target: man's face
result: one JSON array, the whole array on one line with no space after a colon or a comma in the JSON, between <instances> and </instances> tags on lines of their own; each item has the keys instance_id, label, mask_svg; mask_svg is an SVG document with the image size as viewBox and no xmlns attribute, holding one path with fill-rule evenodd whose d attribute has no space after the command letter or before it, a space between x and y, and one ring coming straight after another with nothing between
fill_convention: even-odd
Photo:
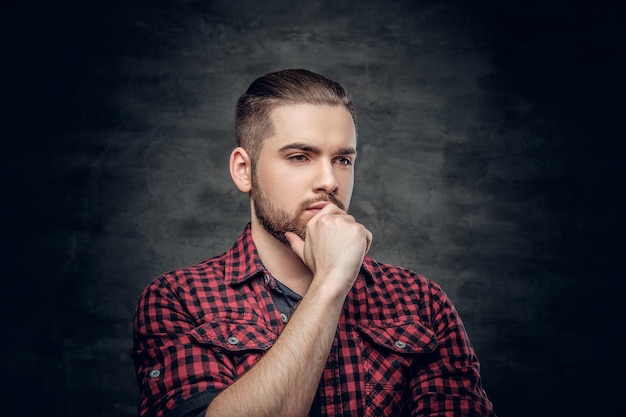
<instances>
[{"instance_id":1,"label":"man's face","mask_svg":"<svg viewBox=\"0 0 626 417\"><path fill-rule=\"evenodd\" d=\"M352 194L354 179L354 164L356 157L356 132L353 120L349 112L340 106L298 104L277 107L272 113L273 134L264 139L253 173L251 195L257 220L267 232L283 242L287 242L284 235L286 231L296 232L304 240L307 223L328 201L347 211Z\"/></svg>"}]
</instances>

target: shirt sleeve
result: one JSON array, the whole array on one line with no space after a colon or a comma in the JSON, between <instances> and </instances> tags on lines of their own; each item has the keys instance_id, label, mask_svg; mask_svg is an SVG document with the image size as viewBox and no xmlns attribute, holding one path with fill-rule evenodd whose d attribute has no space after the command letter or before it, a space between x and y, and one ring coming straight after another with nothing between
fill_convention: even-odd
<instances>
[{"instance_id":1,"label":"shirt sleeve","mask_svg":"<svg viewBox=\"0 0 626 417\"><path fill-rule=\"evenodd\" d=\"M165 277L160 277L146 288L138 301L134 321L134 345L130 353L134 363L140 390L139 416L156 417L177 417L201 415L213 398L234 381L232 367L219 351L206 344L199 343L193 336L193 331L197 326L195 320L187 313L182 296Z\"/></svg>"},{"instance_id":2,"label":"shirt sleeve","mask_svg":"<svg viewBox=\"0 0 626 417\"><path fill-rule=\"evenodd\" d=\"M483 389L480 377L480 366L462 321L451 301L436 283L429 281L430 289L428 293L430 307L431 322L438 341L438 349L429 356L426 364L422 363L420 372L416 372L411 387L415 404L412 416L447 417L495 417L492 404Z\"/></svg>"}]
</instances>

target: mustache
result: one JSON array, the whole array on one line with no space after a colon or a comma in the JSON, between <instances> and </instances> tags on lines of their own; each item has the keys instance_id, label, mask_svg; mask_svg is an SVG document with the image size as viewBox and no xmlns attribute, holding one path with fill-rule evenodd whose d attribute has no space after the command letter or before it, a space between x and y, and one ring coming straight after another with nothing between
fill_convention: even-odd
<instances>
[{"instance_id":1,"label":"mustache","mask_svg":"<svg viewBox=\"0 0 626 417\"><path fill-rule=\"evenodd\" d=\"M315 198L306 200L300 203L300 207L299 208L301 212L305 211L308 207L316 203L323 202L329 202L335 205L341 209L345 211L345 205L339 200L337 198L334 194L328 194Z\"/></svg>"}]
</instances>

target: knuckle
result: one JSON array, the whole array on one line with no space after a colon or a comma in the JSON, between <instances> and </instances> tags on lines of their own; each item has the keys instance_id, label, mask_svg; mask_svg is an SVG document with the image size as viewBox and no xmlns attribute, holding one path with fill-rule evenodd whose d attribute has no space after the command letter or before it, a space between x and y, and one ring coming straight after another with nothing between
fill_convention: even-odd
<instances>
[{"instance_id":1,"label":"knuckle","mask_svg":"<svg viewBox=\"0 0 626 417\"><path fill-rule=\"evenodd\" d=\"M330 222L332 221L333 215L327 214L322 214L317 218L317 222L322 225L326 225Z\"/></svg>"}]
</instances>

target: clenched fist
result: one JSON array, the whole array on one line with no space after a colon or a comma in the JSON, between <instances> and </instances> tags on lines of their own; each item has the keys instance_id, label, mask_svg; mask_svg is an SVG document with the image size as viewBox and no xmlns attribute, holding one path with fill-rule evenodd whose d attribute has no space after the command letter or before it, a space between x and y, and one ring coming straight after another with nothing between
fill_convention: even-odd
<instances>
[{"instance_id":1,"label":"clenched fist","mask_svg":"<svg viewBox=\"0 0 626 417\"><path fill-rule=\"evenodd\" d=\"M306 240L302 239L294 233L287 232L286 237L290 244L291 248L314 274L312 285L319 285L325 292L329 291L339 296L345 296L352 286L357 276L364 257L371 245L373 234L348 214L335 205L329 203L308 221L306 229Z\"/></svg>"}]
</instances>

